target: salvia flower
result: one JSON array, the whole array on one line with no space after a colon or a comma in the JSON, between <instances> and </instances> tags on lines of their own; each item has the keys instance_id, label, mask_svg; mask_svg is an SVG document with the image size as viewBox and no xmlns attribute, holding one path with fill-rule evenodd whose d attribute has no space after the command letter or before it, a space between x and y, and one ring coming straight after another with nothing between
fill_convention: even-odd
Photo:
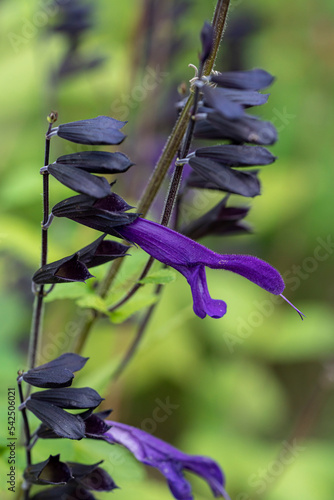
<instances>
[{"instance_id":1,"label":"salvia flower","mask_svg":"<svg viewBox=\"0 0 334 500\"><path fill-rule=\"evenodd\" d=\"M205 267L227 270L241 275L269 292L283 297L282 293L285 287L282 277L272 266L256 257L247 255L229 255L219 254L207 248L179 233L156 223L139 217L131 224L116 229L126 239L137 244L146 252L161 262L179 271L187 280L191 288L193 299L193 308L196 315L203 319L207 315L216 318L220 318L225 315L227 307L225 301L212 299L208 290L205 271Z\"/></svg>"},{"instance_id":2,"label":"salvia flower","mask_svg":"<svg viewBox=\"0 0 334 500\"><path fill-rule=\"evenodd\" d=\"M139 461L145 464L158 469L166 478L172 494L178 500L193 500L192 492L190 483L184 477L183 471L189 471L203 478L209 485L215 497L222 496L226 499L230 499L224 489L225 479L221 469L215 461L207 457L190 455L184 453L167 443L139 429L125 424L107 420L106 423L112 427L103 435L103 439L111 443L115 443L120 444L130 450Z\"/></svg>"}]
</instances>

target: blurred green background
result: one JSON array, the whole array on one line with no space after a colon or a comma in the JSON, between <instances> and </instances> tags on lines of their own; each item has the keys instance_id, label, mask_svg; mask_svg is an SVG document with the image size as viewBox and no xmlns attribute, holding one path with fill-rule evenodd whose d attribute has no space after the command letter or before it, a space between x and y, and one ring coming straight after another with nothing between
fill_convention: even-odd
<instances>
[{"instance_id":1,"label":"blurred green background","mask_svg":"<svg viewBox=\"0 0 334 500\"><path fill-rule=\"evenodd\" d=\"M244 70L260 66L276 76L268 104L257 111L264 119L272 120L279 131L279 141L272 149L279 161L261 170L263 196L250 200L234 198L235 203L252 206L248 219L255 231L250 235L204 240L209 247L222 253L251 253L272 263L286 279L285 295L308 317L302 322L292 308L236 275L217 271L208 272L210 293L227 301L229 313L222 320L196 318L193 313L189 287L181 276L167 286L143 343L131 365L117 383L110 382L111 375L133 337L138 316L134 316L121 325L102 320L96 325L83 353L91 359L75 380L76 386L91 385L106 398L103 408L114 408L113 419L142 428L190 453L211 456L221 464L227 477L227 488L232 500L314 500L332 500L334 489L333 460L334 409L333 252L333 166L334 4L330 1L240 1L233 2L225 39L216 69L221 70L242 64ZM148 1L95 2L94 27L83 36L79 49L83 57L104 56L104 64L56 81L55 75L68 48L63 34L46 32L45 23L54 24L56 17L43 1L4 0L0 3L1 45L1 142L0 287L1 347L0 352L2 461L0 465L1 487L6 497L5 476L8 472L6 438L7 388L15 385L16 371L25 366L32 302L29 279L39 265L41 205L41 179L38 172L43 163L46 116L53 108L59 112L59 124L104 114L130 121L126 128L128 139L117 149L128 154L137 165L116 182L117 192L135 205L175 119L176 87L194 76L188 64L197 64L200 30L204 20L210 20L215 2ZM122 449L95 442L61 443L63 459L96 462L101 459L121 489L114 492L114 499L162 500L172 498L163 478L153 470L144 469ZM73 300L58 300L47 304L43 355L51 358L70 348L70 341L82 314ZM50 231L50 259L59 259L93 240L93 231L65 220L56 220ZM34 449L34 461L43 461L49 453L58 454L59 443L43 442ZM51 160L78 149L57 138L51 144ZM198 195L189 209L193 214L210 208L217 199ZM154 420L155 409L168 400L175 406L163 423ZM192 476L196 500L212 498L204 482ZM52 204L71 194L70 190L51 182ZM140 251L133 250L133 263L146 262ZM158 218L163 195L150 214ZM23 452L18 450L17 469L24 466ZM148 73L152 78L150 88L144 83Z\"/></svg>"}]
</instances>

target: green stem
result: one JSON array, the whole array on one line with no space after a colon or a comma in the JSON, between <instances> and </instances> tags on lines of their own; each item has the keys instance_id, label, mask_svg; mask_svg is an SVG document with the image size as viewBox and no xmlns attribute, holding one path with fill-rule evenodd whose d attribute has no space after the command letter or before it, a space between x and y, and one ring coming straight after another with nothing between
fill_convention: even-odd
<instances>
[{"instance_id":1,"label":"green stem","mask_svg":"<svg viewBox=\"0 0 334 500\"><path fill-rule=\"evenodd\" d=\"M146 329L151 318L156 305L156 304L152 304L146 312L144 317L140 324L137 332L135 337L128 350L123 358L121 362L115 371L112 378L115 382L123 372L134 355L146 330ZM157 285L155 292L156 296L160 293L161 285Z\"/></svg>"}]
</instances>

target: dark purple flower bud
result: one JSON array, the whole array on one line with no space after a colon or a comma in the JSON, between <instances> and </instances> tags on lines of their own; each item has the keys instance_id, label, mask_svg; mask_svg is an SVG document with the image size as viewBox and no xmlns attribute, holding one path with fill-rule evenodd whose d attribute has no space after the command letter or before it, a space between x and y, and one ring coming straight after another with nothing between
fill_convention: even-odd
<instances>
[{"instance_id":1,"label":"dark purple flower bud","mask_svg":"<svg viewBox=\"0 0 334 500\"><path fill-rule=\"evenodd\" d=\"M85 427L85 433L86 437L93 438L101 438L102 435L109 430L110 426L105 422L105 418L107 418L111 412L111 410L105 410L107 411L95 413L90 415L84 419Z\"/></svg>"},{"instance_id":2,"label":"dark purple flower bud","mask_svg":"<svg viewBox=\"0 0 334 500\"><path fill-rule=\"evenodd\" d=\"M49 484L67 484L69 480L73 478L70 468L67 464L59 460L60 455L59 454L55 456L50 455L50 456L46 461L31 465L26 468L23 475L24 479L29 483L34 484L44 485Z\"/></svg>"},{"instance_id":3,"label":"dark purple flower bud","mask_svg":"<svg viewBox=\"0 0 334 500\"><path fill-rule=\"evenodd\" d=\"M242 118L234 120L229 120L225 118L220 114L216 112L209 112L207 115L207 119L198 121L195 126L195 135L197 138L214 139L228 139L240 143L247 142L260 145L271 145L275 143L277 139L277 132L275 128L270 122L261 120L256 117L248 115L244 115Z\"/></svg>"},{"instance_id":4,"label":"dark purple flower bud","mask_svg":"<svg viewBox=\"0 0 334 500\"><path fill-rule=\"evenodd\" d=\"M216 318L220 318L226 314L226 303L221 300L213 300L209 294L206 280L205 267L228 270L238 274L251 281L267 291L276 295L280 295L286 300L282 293L285 287L283 279L276 269L256 257L247 255L234 255L218 254L181 234L161 225L142 218L139 218L131 224L118 228L120 234L128 240L137 244L146 252L159 261L177 270L188 280L193 296L193 306L195 314L203 319L207 315ZM295 308L298 313L303 314Z\"/></svg>"},{"instance_id":5,"label":"dark purple flower bud","mask_svg":"<svg viewBox=\"0 0 334 500\"><path fill-rule=\"evenodd\" d=\"M77 252L80 260L82 262L87 266L87 268L98 266L113 260L117 258L124 257L129 248L129 247L120 243L114 241L108 240L104 240L106 233L92 243Z\"/></svg>"},{"instance_id":6,"label":"dark purple flower bud","mask_svg":"<svg viewBox=\"0 0 334 500\"><path fill-rule=\"evenodd\" d=\"M88 410L77 415L84 421L85 429L85 437L89 438L98 439L102 439L103 435L110 427L105 421L105 418L107 418L111 412L111 410L107 410L100 412L92 413L92 410ZM55 439L60 437L54 431L42 423L36 432L39 438L44 439Z\"/></svg>"},{"instance_id":7,"label":"dark purple flower bud","mask_svg":"<svg viewBox=\"0 0 334 500\"><path fill-rule=\"evenodd\" d=\"M34 274L32 279L34 283L41 285L48 284L53 284L71 282L84 282L89 278L93 277L88 270L86 265L79 261L79 257L77 253L73 255L45 265L43 266Z\"/></svg>"},{"instance_id":8,"label":"dark purple flower bud","mask_svg":"<svg viewBox=\"0 0 334 500\"><path fill-rule=\"evenodd\" d=\"M83 388L58 388L42 391L32 393L29 398L35 401L42 401L61 408L70 409L96 408L103 400L100 396L94 389L87 387Z\"/></svg>"},{"instance_id":9,"label":"dark purple flower bud","mask_svg":"<svg viewBox=\"0 0 334 500\"><path fill-rule=\"evenodd\" d=\"M26 408L34 414L46 427L50 429L61 438L65 438L79 440L85 436L85 426L83 421L79 416L68 413L64 410L47 402L29 398L25 403Z\"/></svg>"},{"instance_id":10,"label":"dark purple flower bud","mask_svg":"<svg viewBox=\"0 0 334 500\"><path fill-rule=\"evenodd\" d=\"M211 53L213 46L214 35L214 31L212 26L209 22L205 22L200 34L202 46L202 52L200 56L200 60L202 64L207 60Z\"/></svg>"},{"instance_id":11,"label":"dark purple flower bud","mask_svg":"<svg viewBox=\"0 0 334 500\"><path fill-rule=\"evenodd\" d=\"M134 165L131 161L125 154L118 152L113 153L98 151L88 151L84 152L80 152L61 156L54 163L59 164L70 165L90 173L109 174L118 174L127 171L130 167Z\"/></svg>"},{"instance_id":12,"label":"dark purple flower bud","mask_svg":"<svg viewBox=\"0 0 334 500\"><path fill-rule=\"evenodd\" d=\"M97 230L108 234L117 235L117 232L113 229L120 225L127 224L138 218L138 214L132 213L123 213L134 207L129 206L122 198L114 193L112 193L108 196L101 199L95 199L86 195L80 195L66 199L54 206L52 210L53 215L59 217L66 217L77 222Z\"/></svg>"},{"instance_id":13,"label":"dark purple flower bud","mask_svg":"<svg viewBox=\"0 0 334 500\"><path fill-rule=\"evenodd\" d=\"M48 165L47 171L60 182L64 185L77 192L80 193L89 195L95 198L102 198L110 194L110 184L106 178L93 175L79 168L76 168L72 166L58 163Z\"/></svg>"},{"instance_id":14,"label":"dark purple flower bud","mask_svg":"<svg viewBox=\"0 0 334 500\"><path fill-rule=\"evenodd\" d=\"M234 170L220 163L217 163L209 159L195 156L190 158L189 163L193 170L202 177L202 187L205 187L205 182L216 185L218 189L231 193L238 194L247 197L253 197L260 194L260 183L257 177L258 171L251 171L249 172ZM191 176L188 180L188 185L191 186Z\"/></svg>"},{"instance_id":15,"label":"dark purple flower bud","mask_svg":"<svg viewBox=\"0 0 334 500\"><path fill-rule=\"evenodd\" d=\"M229 196L225 196L222 201L201 217L193 221L181 230L181 233L192 239L197 240L205 236L212 235L224 235L248 232L250 231L249 227L240 221L248 215L249 208L243 207L225 207Z\"/></svg>"},{"instance_id":16,"label":"dark purple flower bud","mask_svg":"<svg viewBox=\"0 0 334 500\"><path fill-rule=\"evenodd\" d=\"M277 158L265 148L259 146L237 145L217 145L219 146L214 146L199 148L194 152L196 157L208 158L227 166L236 167L263 165L272 164Z\"/></svg>"},{"instance_id":17,"label":"dark purple flower bud","mask_svg":"<svg viewBox=\"0 0 334 500\"><path fill-rule=\"evenodd\" d=\"M143 463L159 470L166 478L172 494L178 500L193 500L191 485L184 477L183 471L189 471L203 478L209 485L215 497L222 496L228 500L229 498L224 488L225 480L221 469L215 461L207 457L190 455L184 453L167 443L137 428L124 424L112 421L106 421L112 427L105 433L104 438L107 442L121 444L132 452L136 459Z\"/></svg>"},{"instance_id":18,"label":"dark purple flower bud","mask_svg":"<svg viewBox=\"0 0 334 500\"><path fill-rule=\"evenodd\" d=\"M222 87L246 90L260 90L269 86L274 81L274 77L264 70L260 69L252 69L254 70L243 71L239 71L219 73L213 73L210 77L210 81L217 84L218 86Z\"/></svg>"},{"instance_id":19,"label":"dark purple flower bud","mask_svg":"<svg viewBox=\"0 0 334 500\"><path fill-rule=\"evenodd\" d=\"M246 108L254 106L264 105L268 100L270 94L261 94L256 91L250 91L234 89L216 88L215 90L221 94L221 96L241 105Z\"/></svg>"},{"instance_id":20,"label":"dark purple flower bud","mask_svg":"<svg viewBox=\"0 0 334 500\"><path fill-rule=\"evenodd\" d=\"M70 467L72 474L75 479L80 485L89 490L102 491L111 491L118 488L114 481L106 471L100 467L98 467L103 461L92 465L68 462L68 466Z\"/></svg>"},{"instance_id":21,"label":"dark purple flower bud","mask_svg":"<svg viewBox=\"0 0 334 500\"><path fill-rule=\"evenodd\" d=\"M36 387L47 388L65 387L70 386L74 377L74 372L79 370L84 366L88 359L74 353L65 353L59 357L45 364L29 370L21 375L25 382Z\"/></svg>"},{"instance_id":22,"label":"dark purple flower bud","mask_svg":"<svg viewBox=\"0 0 334 500\"><path fill-rule=\"evenodd\" d=\"M48 137L52 137L53 135L57 135L62 138L75 143L94 145L111 145L120 144L126 137L119 129L123 127L127 122L120 121L107 116L100 116L95 118L68 123L59 125L58 127L52 129Z\"/></svg>"},{"instance_id":23,"label":"dark purple flower bud","mask_svg":"<svg viewBox=\"0 0 334 500\"><path fill-rule=\"evenodd\" d=\"M223 89L213 88L207 85L204 85L201 90L203 94L204 99L204 103L227 119L234 120L243 116L244 110L242 106L238 103L231 100L225 95L220 91Z\"/></svg>"}]
</instances>

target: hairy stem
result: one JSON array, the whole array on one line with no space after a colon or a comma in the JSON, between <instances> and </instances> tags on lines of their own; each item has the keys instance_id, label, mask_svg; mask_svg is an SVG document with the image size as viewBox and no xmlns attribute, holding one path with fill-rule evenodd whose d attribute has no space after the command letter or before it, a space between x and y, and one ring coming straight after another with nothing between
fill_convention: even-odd
<instances>
[{"instance_id":1,"label":"hairy stem","mask_svg":"<svg viewBox=\"0 0 334 500\"><path fill-rule=\"evenodd\" d=\"M218 0L216 6L213 18L212 25L214 29L214 38L213 47L211 53L204 66L203 73L204 76L209 76L213 69L216 59L219 47L224 33L224 30L226 25L227 15L230 3L230 0Z\"/></svg>"}]
</instances>

